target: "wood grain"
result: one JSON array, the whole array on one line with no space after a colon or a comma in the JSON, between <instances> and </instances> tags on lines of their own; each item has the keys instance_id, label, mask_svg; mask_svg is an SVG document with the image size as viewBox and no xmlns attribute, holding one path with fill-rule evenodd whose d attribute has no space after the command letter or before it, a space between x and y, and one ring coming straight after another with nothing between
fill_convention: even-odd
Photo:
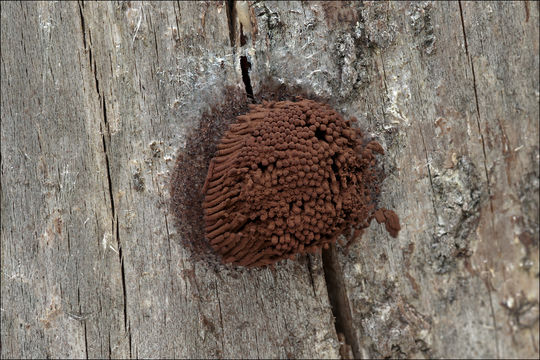
<instances>
[{"instance_id":1,"label":"wood grain","mask_svg":"<svg viewBox=\"0 0 540 360\"><path fill-rule=\"evenodd\" d=\"M294 358L401 357L538 357L538 313L539 79L538 3L532 2L215 2L7 2L1 7L1 301L1 358L77 357L81 358L192 357ZM375 223L348 249L338 246L323 254L280 263L275 269L237 270L211 267L191 257L169 211L169 182L177 154L185 147L202 114L223 99L228 86L244 92L248 80L255 95L271 80L324 98L379 140L387 152L382 159L386 174L381 204L398 212L403 230L396 240Z\"/></svg>"}]
</instances>

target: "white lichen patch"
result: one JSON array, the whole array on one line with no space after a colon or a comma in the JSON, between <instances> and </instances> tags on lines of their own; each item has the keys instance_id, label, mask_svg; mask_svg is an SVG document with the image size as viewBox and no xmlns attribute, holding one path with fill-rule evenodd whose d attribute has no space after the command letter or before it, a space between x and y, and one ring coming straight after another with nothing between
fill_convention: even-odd
<instances>
[{"instance_id":1,"label":"white lichen patch","mask_svg":"<svg viewBox=\"0 0 540 360\"><path fill-rule=\"evenodd\" d=\"M386 106L386 113L391 115L394 119L393 123L410 126L410 120L407 109L411 100L411 91L410 87L411 79L411 72L405 68L407 62L402 59L398 58L389 62L384 66L392 68L391 75L385 78L387 89L388 102Z\"/></svg>"}]
</instances>

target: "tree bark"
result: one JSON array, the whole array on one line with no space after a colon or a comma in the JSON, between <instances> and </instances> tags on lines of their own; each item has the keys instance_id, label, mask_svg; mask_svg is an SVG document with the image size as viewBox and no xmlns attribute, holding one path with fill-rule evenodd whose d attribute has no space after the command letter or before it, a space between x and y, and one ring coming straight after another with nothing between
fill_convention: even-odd
<instances>
[{"instance_id":1,"label":"tree bark","mask_svg":"<svg viewBox=\"0 0 540 360\"><path fill-rule=\"evenodd\" d=\"M539 5L535 2L217 2L176 2L64 3L40 2L4 3L1 9L1 211L1 358L79 357L100 358L171 357L314 358L385 357L538 357L539 241L538 223L539 183ZM219 103L231 86L257 98L271 80L324 99L375 137L386 149L381 205L397 211L403 228L395 240L375 223L351 247L336 246L321 254L280 263L273 269L218 271L191 257L169 211L169 182L178 151L184 148L202 113Z\"/></svg>"}]
</instances>

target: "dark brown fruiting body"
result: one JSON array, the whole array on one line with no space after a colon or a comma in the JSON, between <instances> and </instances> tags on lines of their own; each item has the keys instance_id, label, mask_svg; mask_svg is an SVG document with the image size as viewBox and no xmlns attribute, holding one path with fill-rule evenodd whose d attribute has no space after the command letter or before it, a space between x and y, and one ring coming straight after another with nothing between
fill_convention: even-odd
<instances>
[{"instance_id":1,"label":"dark brown fruiting body","mask_svg":"<svg viewBox=\"0 0 540 360\"><path fill-rule=\"evenodd\" d=\"M367 227L374 216L379 223L384 222L391 235L396 236L399 229L399 220L393 211L382 209L377 210L375 202L379 193L380 173L376 168L375 153L383 153L382 147L375 141L365 142L361 132L351 127L351 121L346 121L328 105L300 98L299 101L264 102L259 105L251 105L248 114L237 116L237 122L225 133L211 162L203 188L204 198L203 204L206 236L212 249L222 257L222 262L251 267L269 265L286 258L293 258L296 254L316 251L327 247L352 226L361 229Z\"/></svg>"}]
</instances>

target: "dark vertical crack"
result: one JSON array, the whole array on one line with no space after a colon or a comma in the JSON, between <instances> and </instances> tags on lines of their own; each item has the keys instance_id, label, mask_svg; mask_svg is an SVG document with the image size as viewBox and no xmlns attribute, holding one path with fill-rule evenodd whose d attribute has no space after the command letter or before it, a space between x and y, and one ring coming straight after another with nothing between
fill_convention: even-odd
<instances>
[{"instance_id":1,"label":"dark vertical crack","mask_svg":"<svg viewBox=\"0 0 540 360\"><path fill-rule=\"evenodd\" d=\"M174 11L175 15L175 19L177 32L180 31L179 21L178 19L178 15L176 10L178 9L178 12L180 12L180 2L177 0L176 3L176 7L173 6Z\"/></svg>"},{"instance_id":2,"label":"dark vertical crack","mask_svg":"<svg viewBox=\"0 0 540 360\"><path fill-rule=\"evenodd\" d=\"M124 265L118 230L118 225L114 200L112 183L111 170L107 145L107 137L110 144L110 132L107 114L106 101L105 97L101 94L96 61L92 54L92 41L90 31L89 34L89 43L86 39L86 28L82 9L83 5L80 1L79 6L79 13L81 20L81 26L83 34L83 47L88 50L89 59L89 65L94 76L96 90L98 98L101 102L103 119L103 124L100 124L100 131L102 139L102 145L105 158L105 162L107 173L108 188L111 210L111 229L114 234L115 230L118 243L118 250L120 259L124 301L124 327L126 328L127 321L125 280ZM88 344L86 322L84 328L84 337L86 358L88 358ZM109 330L108 354L110 359L112 355L110 332ZM103 352L103 338L100 336L101 344L101 352ZM99 310L101 313L101 300L98 296L99 306Z\"/></svg>"},{"instance_id":3,"label":"dark vertical crack","mask_svg":"<svg viewBox=\"0 0 540 360\"><path fill-rule=\"evenodd\" d=\"M489 175L487 165L487 158L484 137L482 133L480 122L481 117L479 104L474 64L468 50L468 46L462 6L461 1L458 1L459 8L466 53L466 55L471 67L473 80L473 88L475 97L477 125L481 140L484 159L484 167L491 213L492 214L491 218L492 228L494 225L493 216L494 212ZM497 323L494 309L492 299L490 288L486 284L490 303L491 314L494 328L494 336L497 358L500 358L499 351L499 345Z\"/></svg>"},{"instance_id":4,"label":"dark vertical crack","mask_svg":"<svg viewBox=\"0 0 540 360\"><path fill-rule=\"evenodd\" d=\"M228 21L229 31L230 44L234 49L235 45L236 32L235 29L235 22L236 14L234 0L227 0L226 13Z\"/></svg>"},{"instance_id":5,"label":"dark vertical crack","mask_svg":"<svg viewBox=\"0 0 540 360\"><path fill-rule=\"evenodd\" d=\"M116 214L111 173L111 168L107 145L106 134L110 144L110 131L107 113L106 100L104 96L102 97L100 92L96 63L94 58L94 68L93 66L96 88L98 95L101 99L102 104L103 122L105 129L100 126L101 130L103 151L105 156L109 194L111 209L111 221L112 231L116 236L119 259L122 284L124 321L124 331L129 333L130 330L127 327L127 303L126 284L124 260L121 243L119 235L119 223ZM109 334L109 359L111 356L110 333ZM91 60L91 49L89 49L90 58ZM129 345L131 348L131 341Z\"/></svg>"},{"instance_id":6,"label":"dark vertical crack","mask_svg":"<svg viewBox=\"0 0 540 360\"><path fill-rule=\"evenodd\" d=\"M121 269L120 267L121 273L122 284L123 296L123 300L124 306L123 310L124 314L124 330L126 331L130 331L127 326L127 302L126 281L125 270L123 252L122 253L122 248L119 236L119 228L118 221L116 218L116 236L117 240L119 257L120 261Z\"/></svg>"},{"instance_id":7,"label":"dark vertical crack","mask_svg":"<svg viewBox=\"0 0 540 360\"><path fill-rule=\"evenodd\" d=\"M236 17L235 0L227 0L226 12L228 20L229 32L230 43L234 54L236 53ZM249 72L251 68L251 64L246 56L240 56L240 64L242 79L248 99L252 102L254 102L253 90L250 77ZM240 23L240 48L246 44L246 38L243 32L242 26Z\"/></svg>"},{"instance_id":8,"label":"dark vertical crack","mask_svg":"<svg viewBox=\"0 0 540 360\"><path fill-rule=\"evenodd\" d=\"M156 61L158 66L159 66L159 59L160 57L158 49L157 41L157 37L155 29L152 29L154 36L154 41L156 57ZM158 83L159 85L159 82Z\"/></svg>"},{"instance_id":9,"label":"dark vertical crack","mask_svg":"<svg viewBox=\"0 0 540 360\"><path fill-rule=\"evenodd\" d=\"M94 77L97 91L99 96L101 96L100 88L99 86L99 82L97 74L97 70L96 63L95 59L93 59ZM92 54L91 50L89 50L89 54L91 59L92 59ZM103 100L103 107L105 107L105 103ZM105 118L105 123L107 123ZM105 115L105 112L104 113Z\"/></svg>"},{"instance_id":10,"label":"dark vertical crack","mask_svg":"<svg viewBox=\"0 0 540 360\"><path fill-rule=\"evenodd\" d=\"M128 333L129 349L129 355L130 359L133 359L132 352L132 336L130 328L129 329Z\"/></svg>"},{"instance_id":11,"label":"dark vertical crack","mask_svg":"<svg viewBox=\"0 0 540 360\"><path fill-rule=\"evenodd\" d=\"M360 352L358 340L355 334L350 305L346 289L342 270L338 260L336 247L333 243L328 250L323 250L322 254L323 266L328 295L335 321L335 328L337 333L344 334L346 344L350 345L355 359L360 358Z\"/></svg>"},{"instance_id":12,"label":"dark vertical crack","mask_svg":"<svg viewBox=\"0 0 540 360\"><path fill-rule=\"evenodd\" d=\"M464 42L466 54L467 58L469 56L467 39L465 29L463 13L461 1L458 2L460 13L461 22L462 26L462 30L464 39Z\"/></svg>"},{"instance_id":13,"label":"dark vertical crack","mask_svg":"<svg viewBox=\"0 0 540 360\"><path fill-rule=\"evenodd\" d=\"M480 123L480 117L481 119L478 97L476 80L474 64L468 50L468 45L465 26L464 22L463 11L461 1L458 2L459 5L460 15L464 40L466 55L471 67L473 79L473 87L475 98L476 109L477 115L477 125L481 140L484 159L484 167L487 185L488 196L490 203L490 209L492 214L494 213L493 202L492 200L490 180L487 165L487 156L485 146L485 142ZM491 219L493 224L493 217L492 219Z\"/></svg>"},{"instance_id":14,"label":"dark vertical crack","mask_svg":"<svg viewBox=\"0 0 540 360\"><path fill-rule=\"evenodd\" d=\"M249 75L249 71L251 68L251 63L248 61L246 56L241 56L240 58L240 62L242 74L242 80L243 80L247 96L253 103L254 99L253 91L252 87L251 82Z\"/></svg>"},{"instance_id":15,"label":"dark vertical crack","mask_svg":"<svg viewBox=\"0 0 540 360\"><path fill-rule=\"evenodd\" d=\"M171 270L171 261L172 256L171 243L170 234L168 224L167 216L165 214L165 223L167 236L168 250L168 256L167 260L169 272L172 273Z\"/></svg>"},{"instance_id":16,"label":"dark vertical crack","mask_svg":"<svg viewBox=\"0 0 540 360\"><path fill-rule=\"evenodd\" d=\"M83 325L84 325L84 335L85 353L85 358L87 359L89 358L88 351L88 344L87 335L86 320Z\"/></svg>"},{"instance_id":17,"label":"dark vertical crack","mask_svg":"<svg viewBox=\"0 0 540 360\"><path fill-rule=\"evenodd\" d=\"M477 124L481 139L483 153L484 159L484 167L487 184L487 187L490 204L490 210L493 215L494 211L491 193L491 188L487 165L487 156L486 152L484 136L481 129L480 120L480 114L478 98L476 80L474 65L471 58L471 66L473 78L473 86L475 97L476 106L477 114Z\"/></svg>"},{"instance_id":18,"label":"dark vertical crack","mask_svg":"<svg viewBox=\"0 0 540 360\"><path fill-rule=\"evenodd\" d=\"M249 74L251 68L251 64L248 60L247 56L240 56L240 65L242 74L242 78L248 98L254 103L253 91ZM243 31L243 26L244 25L240 24L240 47L244 46L247 42L247 39Z\"/></svg>"},{"instance_id":19,"label":"dark vertical crack","mask_svg":"<svg viewBox=\"0 0 540 360\"><path fill-rule=\"evenodd\" d=\"M110 200L112 213L113 223L114 225L115 213L115 207L113 193L111 175L109 158L107 148L105 136L103 129L102 131L102 141L107 171L107 177L108 181L109 193ZM106 106L106 102L103 98L102 105L103 116L104 118L104 123L107 128L107 133L109 133L108 128L108 124ZM99 87L98 90L99 93Z\"/></svg>"},{"instance_id":20,"label":"dark vertical crack","mask_svg":"<svg viewBox=\"0 0 540 360\"><path fill-rule=\"evenodd\" d=\"M240 33L239 31L240 39L240 44L241 48L243 46L247 43L247 38L244 33L243 30L243 26L241 22L240 25Z\"/></svg>"},{"instance_id":21,"label":"dark vertical crack","mask_svg":"<svg viewBox=\"0 0 540 360\"><path fill-rule=\"evenodd\" d=\"M81 26L82 30L83 40L84 49L87 49L86 33L85 28L85 23L83 14L82 9L82 4L83 3L79 2L79 13L81 21Z\"/></svg>"},{"instance_id":22,"label":"dark vertical crack","mask_svg":"<svg viewBox=\"0 0 540 360\"><path fill-rule=\"evenodd\" d=\"M108 338L108 358L111 359L112 359L112 355L111 340L111 334L109 329Z\"/></svg>"}]
</instances>

